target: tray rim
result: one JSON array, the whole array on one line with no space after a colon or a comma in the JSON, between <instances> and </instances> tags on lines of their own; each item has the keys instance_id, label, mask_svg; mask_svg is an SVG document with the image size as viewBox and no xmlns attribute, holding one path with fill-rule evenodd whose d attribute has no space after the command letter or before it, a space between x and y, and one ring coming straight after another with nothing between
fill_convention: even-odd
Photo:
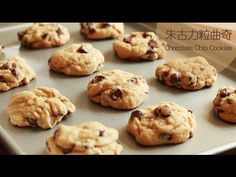
<instances>
[{"instance_id":1,"label":"tray rim","mask_svg":"<svg viewBox=\"0 0 236 177\"><path fill-rule=\"evenodd\" d=\"M4 128L0 125L0 139L2 144L11 154L16 155L26 155L27 153L22 150L14 141ZM236 141L235 141L217 147L209 150L203 151L205 152L196 153L196 155L213 155L236 148ZM33 23L31 22L27 23L24 23L6 27L1 27L0 29L0 33L9 32L9 31L18 29L25 28L31 25ZM135 24L140 25L150 30L155 30L154 26L154 23L146 24L148 23L137 23ZM69 24L73 22L68 23L62 22L62 24Z\"/></svg>"}]
</instances>

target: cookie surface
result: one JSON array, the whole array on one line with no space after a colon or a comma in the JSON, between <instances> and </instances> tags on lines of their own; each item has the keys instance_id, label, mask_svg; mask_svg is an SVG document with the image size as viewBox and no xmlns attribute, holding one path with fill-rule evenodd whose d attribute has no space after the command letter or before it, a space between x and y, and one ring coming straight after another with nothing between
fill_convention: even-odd
<instances>
[{"instance_id":1,"label":"cookie surface","mask_svg":"<svg viewBox=\"0 0 236 177\"><path fill-rule=\"evenodd\" d=\"M160 40L158 36L155 33L151 32L134 32L130 34L122 37L121 37L113 42L113 49L117 56L122 59L139 60L155 60L163 58L166 54L165 45L166 47L166 42L162 40Z\"/></svg>"},{"instance_id":2,"label":"cookie surface","mask_svg":"<svg viewBox=\"0 0 236 177\"><path fill-rule=\"evenodd\" d=\"M150 146L154 145L175 144L183 143L193 136L194 131L196 126L195 118L191 110L188 110L183 107L172 102L163 102L158 104L145 107L146 108L136 110L132 112L127 126L127 129L130 134L135 137L136 141L140 144Z\"/></svg>"},{"instance_id":3,"label":"cookie surface","mask_svg":"<svg viewBox=\"0 0 236 177\"><path fill-rule=\"evenodd\" d=\"M169 86L180 88L187 90L196 90L200 89L204 87L210 87L214 85L216 81L217 77L217 72L215 68L211 65L209 64L205 58L198 56L197 57L176 59L169 61L161 65L157 66L156 71L156 76L158 80Z\"/></svg>"},{"instance_id":4,"label":"cookie surface","mask_svg":"<svg viewBox=\"0 0 236 177\"><path fill-rule=\"evenodd\" d=\"M18 37L21 42L22 46L24 46L31 49L39 49L57 47L63 45L70 39L70 35L67 29L63 26L59 24L53 23L35 23L30 27L23 31L18 33Z\"/></svg>"},{"instance_id":5,"label":"cookie surface","mask_svg":"<svg viewBox=\"0 0 236 177\"><path fill-rule=\"evenodd\" d=\"M8 104L7 113L9 117L12 124L21 127L25 127L29 126L34 127L38 126L44 129L48 129L53 127L64 118L68 118L69 114L75 111L75 106L71 103L69 99L60 94L58 90L52 88L42 87L38 87L30 91L23 91L12 95Z\"/></svg>"},{"instance_id":6,"label":"cookie surface","mask_svg":"<svg viewBox=\"0 0 236 177\"><path fill-rule=\"evenodd\" d=\"M27 63L23 58L16 56L14 56L5 61L1 60L0 63L0 92L5 91L7 91L13 88L28 84L32 79L36 77L36 74L33 68L27 64Z\"/></svg>"},{"instance_id":7,"label":"cookie surface","mask_svg":"<svg viewBox=\"0 0 236 177\"><path fill-rule=\"evenodd\" d=\"M80 33L86 37L87 38L92 40L107 39L111 39L116 38L124 34L124 24L122 23L80 23L81 28L80 29Z\"/></svg>"},{"instance_id":8,"label":"cookie surface","mask_svg":"<svg viewBox=\"0 0 236 177\"><path fill-rule=\"evenodd\" d=\"M119 135L118 131L112 128L105 127L104 125L98 122L86 122L76 126L72 126L60 125L58 129L55 131L54 135L48 138L46 142L46 150L48 154L70 154L87 155L91 155L95 154L100 155L107 154L112 155L116 155L120 154L123 148L118 142Z\"/></svg>"},{"instance_id":9,"label":"cookie surface","mask_svg":"<svg viewBox=\"0 0 236 177\"><path fill-rule=\"evenodd\" d=\"M83 43L81 44L73 44L63 49L54 52L48 62L49 67L54 71L64 73L65 75L78 76L82 76L92 74L92 73L100 70L103 65L104 61L104 57L102 53L98 50L94 48L91 44Z\"/></svg>"},{"instance_id":10,"label":"cookie surface","mask_svg":"<svg viewBox=\"0 0 236 177\"><path fill-rule=\"evenodd\" d=\"M87 87L87 93L89 97L93 102L102 104L103 106L110 107L117 109L132 109L140 105L148 96L149 88L147 84L145 79L144 79L140 76L136 75L120 70L112 70L108 71L105 71L98 74L90 81Z\"/></svg>"},{"instance_id":11,"label":"cookie surface","mask_svg":"<svg viewBox=\"0 0 236 177\"><path fill-rule=\"evenodd\" d=\"M232 87L225 87L227 86L220 88L217 93L216 97L213 102L214 108L219 117L223 120L227 122L234 123L236 123L236 89Z\"/></svg>"}]
</instances>

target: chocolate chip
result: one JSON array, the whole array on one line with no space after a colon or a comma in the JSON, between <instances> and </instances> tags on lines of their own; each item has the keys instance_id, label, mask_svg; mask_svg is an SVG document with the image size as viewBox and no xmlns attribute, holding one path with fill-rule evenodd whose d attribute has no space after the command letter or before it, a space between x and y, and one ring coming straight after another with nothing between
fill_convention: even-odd
<instances>
[{"instance_id":1,"label":"chocolate chip","mask_svg":"<svg viewBox=\"0 0 236 177\"><path fill-rule=\"evenodd\" d=\"M157 48L158 46L156 41L152 39L148 42L148 46L152 48Z\"/></svg>"},{"instance_id":2,"label":"chocolate chip","mask_svg":"<svg viewBox=\"0 0 236 177\"><path fill-rule=\"evenodd\" d=\"M0 76L0 82L6 82L5 78L2 76Z\"/></svg>"},{"instance_id":3,"label":"chocolate chip","mask_svg":"<svg viewBox=\"0 0 236 177\"><path fill-rule=\"evenodd\" d=\"M92 83L96 83L100 82L105 79L105 77L101 75L99 75L95 76L95 77L92 81Z\"/></svg>"},{"instance_id":4,"label":"chocolate chip","mask_svg":"<svg viewBox=\"0 0 236 177\"><path fill-rule=\"evenodd\" d=\"M88 145L84 145L85 150L86 149L90 149L92 147Z\"/></svg>"},{"instance_id":5,"label":"chocolate chip","mask_svg":"<svg viewBox=\"0 0 236 177\"><path fill-rule=\"evenodd\" d=\"M60 35L64 34L62 30L60 29L62 28L58 28L56 32L59 36Z\"/></svg>"},{"instance_id":6,"label":"chocolate chip","mask_svg":"<svg viewBox=\"0 0 236 177\"><path fill-rule=\"evenodd\" d=\"M130 37L132 38L138 36L135 34L131 34Z\"/></svg>"},{"instance_id":7,"label":"chocolate chip","mask_svg":"<svg viewBox=\"0 0 236 177\"><path fill-rule=\"evenodd\" d=\"M117 101L121 99L122 99L123 95L122 91L119 89L115 89L117 90L112 90L111 93L111 98L113 101Z\"/></svg>"},{"instance_id":8,"label":"chocolate chip","mask_svg":"<svg viewBox=\"0 0 236 177\"><path fill-rule=\"evenodd\" d=\"M101 28L106 28L112 26L108 23L102 23L101 26Z\"/></svg>"},{"instance_id":9,"label":"chocolate chip","mask_svg":"<svg viewBox=\"0 0 236 177\"><path fill-rule=\"evenodd\" d=\"M71 147L67 147L65 148L63 147L64 148L61 147L62 152L65 154L71 153L73 150L75 146L75 144L71 145Z\"/></svg>"},{"instance_id":10,"label":"chocolate chip","mask_svg":"<svg viewBox=\"0 0 236 177\"><path fill-rule=\"evenodd\" d=\"M218 114L223 113L225 112L221 109L218 109L216 110Z\"/></svg>"},{"instance_id":11,"label":"chocolate chip","mask_svg":"<svg viewBox=\"0 0 236 177\"><path fill-rule=\"evenodd\" d=\"M172 139L172 135L168 133L161 133L159 136L160 139L165 140L171 140Z\"/></svg>"},{"instance_id":12,"label":"chocolate chip","mask_svg":"<svg viewBox=\"0 0 236 177\"><path fill-rule=\"evenodd\" d=\"M91 33L95 33L96 31L97 30L93 27L89 27L89 32Z\"/></svg>"},{"instance_id":13,"label":"chocolate chip","mask_svg":"<svg viewBox=\"0 0 236 177\"><path fill-rule=\"evenodd\" d=\"M154 114L158 117L166 118L170 116L171 115L171 111L169 107L165 105L164 106L158 107L154 110Z\"/></svg>"},{"instance_id":14,"label":"chocolate chip","mask_svg":"<svg viewBox=\"0 0 236 177\"><path fill-rule=\"evenodd\" d=\"M41 36L43 40L44 39L48 36L48 35L49 34L45 33Z\"/></svg>"},{"instance_id":15,"label":"chocolate chip","mask_svg":"<svg viewBox=\"0 0 236 177\"><path fill-rule=\"evenodd\" d=\"M19 75L16 69L11 69L12 74L13 74L17 79Z\"/></svg>"},{"instance_id":16,"label":"chocolate chip","mask_svg":"<svg viewBox=\"0 0 236 177\"><path fill-rule=\"evenodd\" d=\"M105 130L99 130L99 135L100 137L104 136Z\"/></svg>"},{"instance_id":17,"label":"chocolate chip","mask_svg":"<svg viewBox=\"0 0 236 177\"><path fill-rule=\"evenodd\" d=\"M23 37L26 33L26 31L21 31L23 32L19 32L17 33L19 40L22 40Z\"/></svg>"},{"instance_id":18,"label":"chocolate chip","mask_svg":"<svg viewBox=\"0 0 236 177\"><path fill-rule=\"evenodd\" d=\"M81 23L81 28L83 29L87 28L90 34L91 33L95 33L96 31L94 24L95 23Z\"/></svg>"},{"instance_id":19,"label":"chocolate chip","mask_svg":"<svg viewBox=\"0 0 236 177\"><path fill-rule=\"evenodd\" d=\"M126 37L122 40L127 43L131 43L132 39L132 37Z\"/></svg>"},{"instance_id":20,"label":"chocolate chip","mask_svg":"<svg viewBox=\"0 0 236 177\"><path fill-rule=\"evenodd\" d=\"M205 69L205 68L201 66L200 69L202 71L206 70Z\"/></svg>"},{"instance_id":21,"label":"chocolate chip","mask_svg":"<svg viewBox=\"0 0 236 177\"><path fill-rule=\"evenodd\" d=\"M227 97L227 102L230 104L234 103L233 102L233 100L228 98Z\"/></svg>"},{"instance_id":22,"label":"chocolate chip","mask_svg":"<svg viewBox=\"0 0 236 177\"><path fill-rule=\"evenodd\" d=\"M189 109L188 112L193 113L193 111Z\"/></svg>"},{"instance_id":23,"label":"chocolate chip","mask_svg":"<svg viewBox=\"0 0 236 177\"><path fill-rule=\"evenodd\" d=\"M37 121L35 119L31 118L27 118L27 122L32 126L37 126Z\"/></svg>"},{"instance_id":24,"label":"chocolate chip","mask_svg":"<svg viewBox=\"0 0 236 177\"><path fill-rule=\"evenodd\" d=\"M194 85L196 82L196 78L191 76L189 76L188 80L189 78L189 86Z\"/></svg>"},{"instance_id":25,"label":"chocolate chip","mask_svg":"<svg viewBox=\"0 0 236 177\"><path fill-rule=\"evenodd\" d=\"M193 132L190 132L189 135L189 139L193 137Z\"/></svg>"},{"instance_id":26,"label":"chocolate chip","mask_svg":"<svg viewBox=\"0 0 236 177\"><path fill-rule=\"evenodd\" d=\"M145 38L149 36L152 36L147 32L145 32L141 35Z\"/></svg>"},{"instance_id":27,"label":"chocolate chip","mask_svg":"<svg viewBox=\"0 0 236 177\"><path fill-rule=\"evenodd\" d=\"M152 49L148 49L146 53L147 54L149 54L150 55L155 53Z\"/></svg>"},{"instance_id":28,"label":"chocolate chip","mask_svg":"<svg viewBox=\"0 0 236 177\"><path fill-rule=\"evenodd\" d=\"M176 83L179 81L179 77L177 73L175 73L171 75L170 78L171 82Z\"/></svg>"},{"instance_id":29,"label":"chocolate chip","mask_svg":"<svg viewBox=\"0 0 236 177\"><path fill-rule=\"evenodd\" d=\"M131 119L132 121L135 117L136 118L140 119L143 115L144 114L140 111L138 110L136 110L132 112L131 115Z\"/></svg>"},{"instance_id":30,"label":"chocolate chip","mask_svg":"<svg viewBox=\"0 0 236 177\"><path fill-rule=\"evenodd\" d=\"M162 76L162 79L165 79L169 74L170 73L166 71L164 72L163 72L161 76Z\"/></svg>"},{"instance_id":31,"label":"chocolate chip","mask_svg":"<svg viewBox=\"0 0 236 177\"><path fill-rule=\"evenodd\" d=\"M230 95L230 93L226 88L220 91L220 97L224 98Z\"/></svg>"},{"instance_id":32,"label":"chocolate chip","mask_svg":"<svg viewBox=\"0 0 236 177\"><path fill-rule=\"evenodd\" d=\"M88 51L82 46L76 51L79 53L88 53Z\"/></svg>"},{"instance_id":33,"label":"chocolate chip","mask_svg":"<svg viewBox=\"0 0 236 177\"><path fill-rule=\"evenodd\" d=\"M0 68L2 70L6 70L10 68L10 67L9 63L7 63L3 64Z\"/></svg>"},{"instance_id":34,"label":"chocolate chip","mask_svg":"<svg viewBox=\"0 0 236 177\"><path fill-rule=\"evenodd\" d=\"M137 84L138 82L138 78L134 77L130 79L127 81L130 82Z\"/></svg>"},{"instance_id":35,"label":"chocolate chip","mask_svg":"<svg viewBox=\"0 0 236 177\"><path fill-rule=\"evenodd\" d=\"M17 67L16 63L12 63L12 68L16 68ZM22 68L22 67L21 66L21 68Z\"/></svg>"}]
</instances>

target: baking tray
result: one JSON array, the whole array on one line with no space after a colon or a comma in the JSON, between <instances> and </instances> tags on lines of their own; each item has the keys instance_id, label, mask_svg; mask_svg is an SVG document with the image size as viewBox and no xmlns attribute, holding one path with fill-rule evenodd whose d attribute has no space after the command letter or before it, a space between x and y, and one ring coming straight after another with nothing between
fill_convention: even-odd
<instances>
[{"instance_id":1,"label":"baking tray","mask_svg":"<svg viewBox=\"0 0 236 177\"><path fill-rule=\"evenodd\" d=\"M213 154L218 153L236 146L236 125L226 123L217 118L212 109L212 102L218 89L224 85L230 85L235 87L235 72L227 68L219 73L217 82L213 87L204 89L197 91L186 91L166 86L157 81L154 73L157 66L169 58L177 58L185 55L183 53L174 51L168 51L167 56L163 60L144 62L130 62L118 59L114 54L112 48L112 40L98 41L89 41L83 38L79 33L79 25L74 23L63 24L69 29L71 36L71 40L64 46L52 49L36 50L30 50L20 47L20 43L17 38L17 32L26 28L29 24L20 25L12 27L0 29L0 42L4 43L6 47L4 50L5 58L15 55L18 55L26 59L31 66L36 70L38 77L25 86L13 89L7 92L0 93L0 137L8 149L14 154L45 154L45 139L57 129L58 125L50 130L43 130L39 128L19 128L11 125L6 114L6 110L9 98L13 94L25 90L30 90L37 86L43 86L52 87L57 89L74 103L77 109L69 118L62 121L61 124L74 125L84 122L91 121L98 121L109 127L116 128L120 133L120 140L124 149L121 154ZM86 95L86 88L89 80L93 78L96 73L86 77L68 77L49 70L47 62L52 53L57 50L73 43L79 43L81 42L88 42L101 51L104 55L106 60L102 71L114 69L121 69L132 73L141 75L146 79L150 89L150 96L140 107L165 101L173 101L185 107L193 110L196 117L197 127L194 137L183 144L148 147L138 145L132 137L126 132L126 127L131 111L117 110L110 108L106 108L98 104L92 103ZM130 24L125 24L125 30L127 34L134 31L150 31L149 25L145 25L134 23ZM236 68L236 63L234 60L228 68ZM191 55L196 56L192 52Z\"/></svg>"}]
</instances>

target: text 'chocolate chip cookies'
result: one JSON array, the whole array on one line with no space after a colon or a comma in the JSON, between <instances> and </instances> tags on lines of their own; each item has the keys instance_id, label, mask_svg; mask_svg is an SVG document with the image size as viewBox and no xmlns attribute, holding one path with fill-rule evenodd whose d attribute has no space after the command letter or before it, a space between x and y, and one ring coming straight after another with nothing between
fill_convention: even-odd
<instances>
[{"instance_id":1,"label":"text 'chocolate chip cookies'","mask_svg":"<svg viewBox=\"0 0 236 177\"><path fill-rule=\"evenodd\" d=\"M122 59L137 60L155 60L163 58L166 54L165 45L166 47L166 42L162 40L159 39L159 38L155 33L151 32L134 32L129 35L124 35L126 36L121 37L113 42L113 47L114 51L118 56L118 57Z\"/></svg>"},{"instance_id":2,"label":"text 'chocolate chip cookies'","mask_svg":"<svg viewBox=\"0 0 236 177\"><path fill-rule=\"evenodd\" d=\"M135 137L136 141L140 144L150 146L154 145L175 144L183 143L193 136L193 133L196 127L195 117L190 109L189 111L183 107L172 102L161 102L163 103L148 106L142 109L139 109L132 112L128 124L127 129L130 134Z\"/></svg>"},{"instance_id":3,"label":"text 'chocolate chip cookies'","mask_svg":"<svg viewBox=\"0 0 236 177\"><path fill-rule=\"evenodd\" d=\"M76 126L72 126L60 125L58 129L55 131L54 135L48 138L46 142L46 150L48 154L64 154L85 155L116 155L120 154L123 148L118 141L119 135L118 131L112 128L105 127L104 125L98 122L86 122Z\"/></svg>"},{"instance_id":4,"label":"text 'chocolate chip cookies'","mask_svg":"<svg viewBox=\"0 0 236 177\"><path fill-rule=\"evenodd\" d=\"M64 118L68 117L70 113L75 112L75 106L71 103L69 99L60 94L58 90L52 88L42 87L38 87L30 91L23 91L12 95L8 104L7 113L9 117L12 124L21 127L25 127L30 126L34 127L38 126L44 129L52 128L59 122Z\"/></svg>"},{"instance_id":5,"label":"text 'chocolate chip cookies'","mask_svg":"<svg viewBox=\"0 0 236 177\"><path fill-rule=\"evenodd\" d=\"M211 65L209 64L205 58L198 56L199 57L185 58L175 59L167 62L158 66L157 65L156 74L157 78L166 85L184 89L187 90L198 90L203 88L204 87L210 87L214 85L216 81L217 77L217 73L215 68Z\"/></svg>"},{"instance_id":6,"label":"text 'chocolate chip cookies'","mask_svg":"<svg viewBox=\"0 0 236 177\"><path fill-rule=\"evenodd\" d=\"M120 36L124 34L124 24L122 23L80 23L81 28L80 29L80 33L83 35L87 38L91 40L95 40L110 39L118 38Z\"/></svg>"},{"instance_id":7,"label":"text 'chocolate chip cookies'","mask_svg":"<svg viewBox=\"0 0 236 177\"><path fill-rule=\"evenodd\" d=\"M216 112L222 120L232 123L236 123L236 89L232 87L222 87L218 92L216 96L216 97L213 102L214 108Z\"/></svg>"},{"instance_id":8,"label":"text 'chocolate chip cookies'","mask_svg":"<svg viewBox=\"0 0 236 177\"><path fill-rule=\"evenodd\" d=\"M26 48L35 49L40 49L56 47L64 45L70 38L70 35L68 30L64 26L54 23L35 23L30 27L23 31L18 33L18 37L21 42L22 46L25 46Z\"/></svg>"},{"instance_id":9,"label":"text 'chocolate chip cookies'","mask_svg":"<svg viewBox=\"0 0 236 177\"><path fill-rule=\"evenodd\" d=\"M112 70L110 71L105 71L100 73L93 78L89 83L87 87L87 93L89 97L93 102L102 104L104 106L111 107L117 109L132 109L140 105L148 96L149 88L147 84L145 79L144 79L140 76L136 75L120 70Z\"/></svg>"},{"instance_id":10,"label":"text 'chocolate chip cookies'","mask_svg":"<svg viewBox=\"0 0 236 177\"><path fill-rule=\"evenodd\" d=\"M6 61L0 61L0 92L5 91L7 91L13 88L28 84L32 79L36 77L36 74L32 67L28 65L24 59L20 57L17 56L9 58L10 59Z\"/></svg>"},{"instance_id":11,"label":"text 'chocolate chip cookies'","mask_svg":"<svg viewBox=\"0 0 236 177\"><path fill-rule=\"evenodd\" d=\"M63 49L61 49L53 53L51 57L48 62L49 67L54 71L64 73L65 75L74 76L82 76L89 75L101 69L103 65L104 61L104 57L102 53L98 50L94 48L91 44L83 43L81 44L73 44Z\"/></svg>"}]
</instances>

